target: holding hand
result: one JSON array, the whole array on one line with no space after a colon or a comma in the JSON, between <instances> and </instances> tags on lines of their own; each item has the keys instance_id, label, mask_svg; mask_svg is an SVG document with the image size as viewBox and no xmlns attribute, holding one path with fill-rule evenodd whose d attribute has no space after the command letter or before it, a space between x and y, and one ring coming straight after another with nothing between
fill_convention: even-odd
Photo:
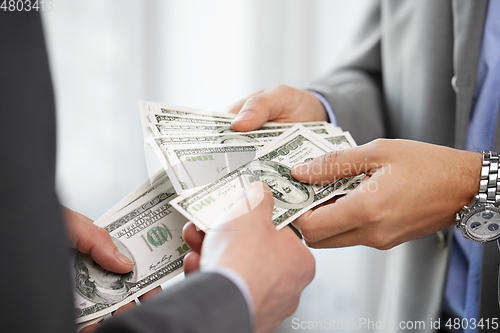
<instances>
[{"instance_id":1,"label":"holding hand","mask_svg":"<svg viewBox=\"0 0 500 333\"><path fill-rule=\"evenodd\" d=\"M71 246L81 252L86 254L90 254L93 260L105 269L117 273L127 273L131 271L134 265L133 261L120 252L112 240L108 232L94 224L92 220L85 216L68 208L63 207L63 214L66 224Z\"/></svg>"},{"instance_id":2,"label":"holding hand","mask_svg":"<svg viewBox=\"0 0 500 333\"><path fill-rule=\"evenodd\" d=\"M482 161L481 154L457 150L441 146L406 140L394 140L380 139L355 148L332 152L306 163L295 165L291 173L297 180L308 183L330 182L339 178L353 176L364 173L368 176L355 190L335 201L318 206L299 217L293 224L301 231L308 246L319 248L364 245L380 249L389 249L406 241L422 237L453 225L455 215L463 206L471 203L478 190Z\"/></svg>"},{"instance_id":3,"label":"holding hand","mask_svg":"<svg viewBox=\"0 0 500 333\"><path fill-rule=\"evenodd\" d=\"M85 216L66 207L62 207L67 230L70 241L70 245L74 248L83 253L90 254L93 260L103 268L110 271L123 274L129 272L133 269L134 265L133 261L119 251L108 232L94 224L92 220ZM141 302L161 291L161 287L157 287L138 298ZM131 308L135 307L135 301L124 305L115 311L112 315L117 315ZM99 323L88 326L81 330L82 333L90 333L95 331L100 325Z\"/></svg>"},{"instance_id":4,"label":"holding hand","mask_svg":"<svg viewBox=\"0 0 500 333\"><path fill-rule=\"evenodd\" d=\"M311 254L294 233L291 229L287 228L277 231L274 227L271 219L274 200L269 188L261 183L254 183L248 192L247 202L242 201L225 218L232 220L204 233L198 230L191 222L184 227L184 239L193 251L185 260L185 270L187 274L200 266L202 270L219 266L229 268L237 272L246 282L252 295L254 307L254 327L256 332L272 332L282 321L296 310L302 290L309 284L314 276L315 264ZM255 208L243 215L235 216L247 210L247 205Z\"/></svg>"},{"instance_id":5,"label":"holding hand","mask_svg":"<svg viewBox=\"0 0 500 333\"><path fill-rule=\"evenodd\" d=\"M250 131L258 129L267 121L290 122L327 121L328 119L327 114L323 106L316 96L309 91L301 90L287 86L280 85L273 87L264 89L236 103L229 108L229 112L234 113L238 113L238 117L233 120L232 127L234 131Z\"/></svg>"}]
</instances>

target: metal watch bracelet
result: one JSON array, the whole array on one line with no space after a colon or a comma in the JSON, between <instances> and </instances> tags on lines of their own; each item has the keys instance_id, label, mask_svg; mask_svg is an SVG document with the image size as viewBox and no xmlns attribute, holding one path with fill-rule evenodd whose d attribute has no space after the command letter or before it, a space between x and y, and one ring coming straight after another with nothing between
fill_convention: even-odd
<instances>
[{"instance_id":1,"label":"metal watch bracelet","mask_svg":"<svg viewBox=\"0 0 500 333\"><path fill-rule=\"evenodd\" d=\"M497 152L489 151L482 151L483 159L482 163L481 176L478 197L480 203L500 204L500 180L498 176L499 162L499 157Z\"/></svg>"}]
</instances>

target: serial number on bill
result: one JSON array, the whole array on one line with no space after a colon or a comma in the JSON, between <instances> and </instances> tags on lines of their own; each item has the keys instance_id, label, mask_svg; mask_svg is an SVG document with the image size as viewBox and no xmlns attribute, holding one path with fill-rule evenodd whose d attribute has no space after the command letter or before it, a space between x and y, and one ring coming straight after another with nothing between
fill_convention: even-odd
<instances>
[{"instance_id":1,"label":"serial number on bill","mask_svg":"<svg viewBox=\"0 0 500 333\"><path fill-rule=\"evenodd\" d=\"M1 0L0 10L6 12L15 12L46 11L51 11L53 8L52 0Z\"/></svg>"}]
</instances>

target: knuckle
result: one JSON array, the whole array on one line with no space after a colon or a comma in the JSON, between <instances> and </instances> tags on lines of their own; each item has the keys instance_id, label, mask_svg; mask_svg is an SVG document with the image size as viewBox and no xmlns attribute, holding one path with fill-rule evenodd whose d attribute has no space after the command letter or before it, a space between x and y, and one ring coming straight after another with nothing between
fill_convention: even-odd
<instances>
[{"instance_id":1,"label":"knuckle","mask_svg":"<svg viewBox=\"0 0 500 333\"><path fill-rule=\"evenodd\" d=\"M266 96L261 93L258 94L250 97L249 97L244 104L241 109L243 110L247 109L251 109L259 107L261 105L265 105L266 103Z\"/></svg>"},{"instance_id":2,"label":"knuckle","mask_svg":"<svg viewBox=\"0 0 500 333\"><path fill-rule=\"evenodd\" d=\"M367 143L370 147L371 152L375 155L379 155L383 154L389 150L390 148L391 142L394 140L388 139L379 138Z\"/></svg>"},{"instance_id":3,"label":"knuckle","mask_svg":"<svg viewBox=\"0 0 500 333\"><path fill-rule=\"evenodd\" d=\"M287 94L291 92L294 88L291 87L286 85L280 84L281 85L276 85L270 88L270 91L274 92L278 94Z\"/></svg>"},{"instance_id":4,"label":"knuckle","mask_svg":"<svg viewBox=\"0 0 500 333\"><path fill-rule=\"evenodd\" d=\"M359 218L362 224L377 224L381 223L384 219L384 213L383 209L384 205L383 200L380 196L372 196L369 200L365 200L360 203L359 211L358 209Z\"/></svg>"},{"instance_id":5,"label":"knuckle","mask_svg":"<svg viewBox=\"0 0 500 333\"><path fill-rule=\"evenodd\" d=\"M299 298L297 298L293 300L287 310L286 312L285 310L285 315L286 317L290 317L292 315L297 311L299 304Z\"/></svg>"},{"instance_id":6,"label":"knuckle","mask_svg":"<svg viewBox=\"0 0 500 333\"><path fill-rule=\"evenodd\" d=\"M306 282L307 284L311 282L313 279L315 275L316 269L316 263L311 253L306 249L309 254L308 256L308 260L305 261L306 273L306 278L305 276Z\"/></svg>"},{"instance_id":7,"label":"knuckle","mask_svg":"<svg viewBox=\"0 0 500 333\"><path fill-rule=\"evenodd\" d=\"M388 235L383 232L379 231L377 231L373 233L372 234L369 241L367 245L371 247L375 248L379 250L385 250L389 248L390 248L390 244Z\"/></svg>"},{"instance_id":8,"label":"knuckle","mask_svg":"<svg viewBox=\"0 0 500 333\"><path fill-rule=\"evenodd\" d=\"M99 242L112 242L111 236L109 234L106 230L102 228L99 228L96 230L95 237Z\"/></svg>"}]
</instances>

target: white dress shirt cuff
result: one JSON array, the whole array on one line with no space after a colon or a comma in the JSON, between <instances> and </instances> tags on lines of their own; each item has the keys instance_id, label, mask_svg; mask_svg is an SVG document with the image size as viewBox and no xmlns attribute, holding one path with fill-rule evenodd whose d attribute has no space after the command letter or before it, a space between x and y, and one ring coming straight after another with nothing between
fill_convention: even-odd
<instances>
[{"instance_id":1,"label":"white dress shirt cuff","mask_svg":"<svg viewBox=\"0 0 500 333\"><path fill-rule=\"evenodd\" d=\"M226 267L219 266L206 269L202 269L201 272L211 272L219 274L223 276L229 280L235 285L236 285L242 294L247 304L249 310L250 318L253 322L254 311L255 311L254 307L253 298L251 294L250 290L245 280L241 276L241 275L232 269Z\"/></svg>"},{"instance_id":2,"label":"white dress shirt cuff","mask_svg":"<svg viewBox=\"0 0 500 333\"><path fill-rule=\"evenodd\" d=\"M336 116L330 104L323 95L315 91L310 90L311 94L312 93L319 99L326 111L329 119L329 122L335 126L338 126L338 124Z\"/></svg>"}]
</instances>

